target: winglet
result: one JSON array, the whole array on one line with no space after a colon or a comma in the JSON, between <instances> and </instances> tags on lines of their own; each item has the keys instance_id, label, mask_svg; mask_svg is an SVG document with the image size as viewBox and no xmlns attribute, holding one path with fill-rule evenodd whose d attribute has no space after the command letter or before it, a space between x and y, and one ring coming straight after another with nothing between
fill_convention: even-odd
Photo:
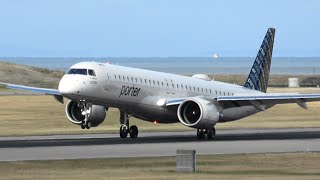
<instances>
[{"instance_id":1,"label":"winglet","mask_svg":"<svg viewBox=\"0 0 320 180\"><path fill-rule=\"evenodd\" d=\"M249 75L244 86L245 87L251 89L257 90L262 92L266 92L268 84L269 75L271 63L273 48L275 33L275 29L273 28L269 28L265 36L254 63L252 67Z\"/></svg>"}]
</instances>

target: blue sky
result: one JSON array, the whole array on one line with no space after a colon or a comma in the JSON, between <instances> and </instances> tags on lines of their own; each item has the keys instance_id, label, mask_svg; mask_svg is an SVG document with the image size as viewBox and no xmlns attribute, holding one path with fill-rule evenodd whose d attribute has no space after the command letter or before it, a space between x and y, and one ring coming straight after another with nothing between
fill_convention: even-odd
<instances>
[{"instance_id":1,"label":"blue sky","mask_svg":"<svg viewBox=\"0 0 320 180\"><path fill-rule=\"evenodd\" d=\"M199 57L210 57L214 53L218 53L222 56L255 56L265 33L268 27L274 27L277 29L274 56L320 56L320 1L314 0L303 1L293 0L269 0L265 1L253 0L161 0L36 0L23 1L19 0L0 0L0 57L8 56L57 57Z\"/></svg>"}]
</instances>

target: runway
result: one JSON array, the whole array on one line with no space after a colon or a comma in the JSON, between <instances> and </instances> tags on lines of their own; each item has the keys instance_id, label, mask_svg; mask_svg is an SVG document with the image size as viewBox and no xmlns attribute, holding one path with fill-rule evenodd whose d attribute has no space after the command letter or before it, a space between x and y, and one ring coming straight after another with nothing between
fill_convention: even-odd
<instances>
[{"instance_id":1,"label":"runway","mask_svg":"<svg viewBox=\"0 0 320 180\"><path fill-rule=\"evenodd\" d=\"M320 128L300 129L252 129L230 130L221 130L217 129L217 139L213 141L204 140L200 141L196 139L195 131L185 132L167 132L145 133L140 133L138 139L120 139L118 134L61 135L47 136L6 137L0 137L0 161L42 160L65 159L96 158L136 157L174 156L177 149L191 149L196 150L196 155L217 154L259 153L292 152L299 152L320 151Z\"/></svg>"}]
</instances>

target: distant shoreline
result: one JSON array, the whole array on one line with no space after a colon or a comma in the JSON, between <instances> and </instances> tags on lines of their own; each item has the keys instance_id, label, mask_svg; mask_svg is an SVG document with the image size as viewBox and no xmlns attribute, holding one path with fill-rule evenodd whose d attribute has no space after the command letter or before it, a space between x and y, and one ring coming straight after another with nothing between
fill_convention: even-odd
<instances>
[{"instance_id":1,"label":"distant shoreline","mask_svg":"<svg viewBox=\"0 0 320 180\"><path fill-rule=\"evenodd\" d=\"M13 63L45 68L52 70L66 71L71 66L76 63L83 61L94 61L106 63L107 62L114 64L151 70L179 74L208 74L215 75L224 74L245 75L249 72L254 60L254 57L221 57L217 58L207 57L146 57L137 58L117 57L75 57L68 57L58 58L52 57L48 58L38 57L2 57L0 60ZM278 75L286 75L290 74L301 75L315 75L320 74L320 57L274 57L272 61L271 70L271 74Z\"/></svg>"}]
</instances>

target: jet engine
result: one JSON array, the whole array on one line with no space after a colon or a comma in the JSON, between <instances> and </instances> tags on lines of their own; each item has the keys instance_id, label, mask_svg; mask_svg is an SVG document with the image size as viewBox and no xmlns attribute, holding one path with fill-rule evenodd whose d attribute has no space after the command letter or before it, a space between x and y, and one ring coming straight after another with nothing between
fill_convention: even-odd
<instances>
[{"instance_id":1,"label":"jet engine","mask_svg":"<svg viewBox=\"0 0 320 180\"><path fill-rule=\"evenodd\" d=\"M211 102L201 98L196 97L185 101L181 104L179 106L177 111L178 117L181 123L186 126L201 129L209 129L213 127L219 120L219 112L218 107Z\"/></svg>"},{"instance_id":2,"label":"jet engine","mask_svg":"<svg viewBox=\"0 0 320 180\"><path fill-rule=\"evenodd\" d=\"M80 125L83 123L81 122L85 120L85 115L87 112L88 118L88 122L90 122L92 127L95 127L102 123L105 119L106 115L106 108L102 106L94 105L87 103L82 103L74 101L69 101L66 106L66 109L65 109L67 117L72 123L79 125ZM83 107L86 106L86 108Z\"/></svg>"}]
</instances>

